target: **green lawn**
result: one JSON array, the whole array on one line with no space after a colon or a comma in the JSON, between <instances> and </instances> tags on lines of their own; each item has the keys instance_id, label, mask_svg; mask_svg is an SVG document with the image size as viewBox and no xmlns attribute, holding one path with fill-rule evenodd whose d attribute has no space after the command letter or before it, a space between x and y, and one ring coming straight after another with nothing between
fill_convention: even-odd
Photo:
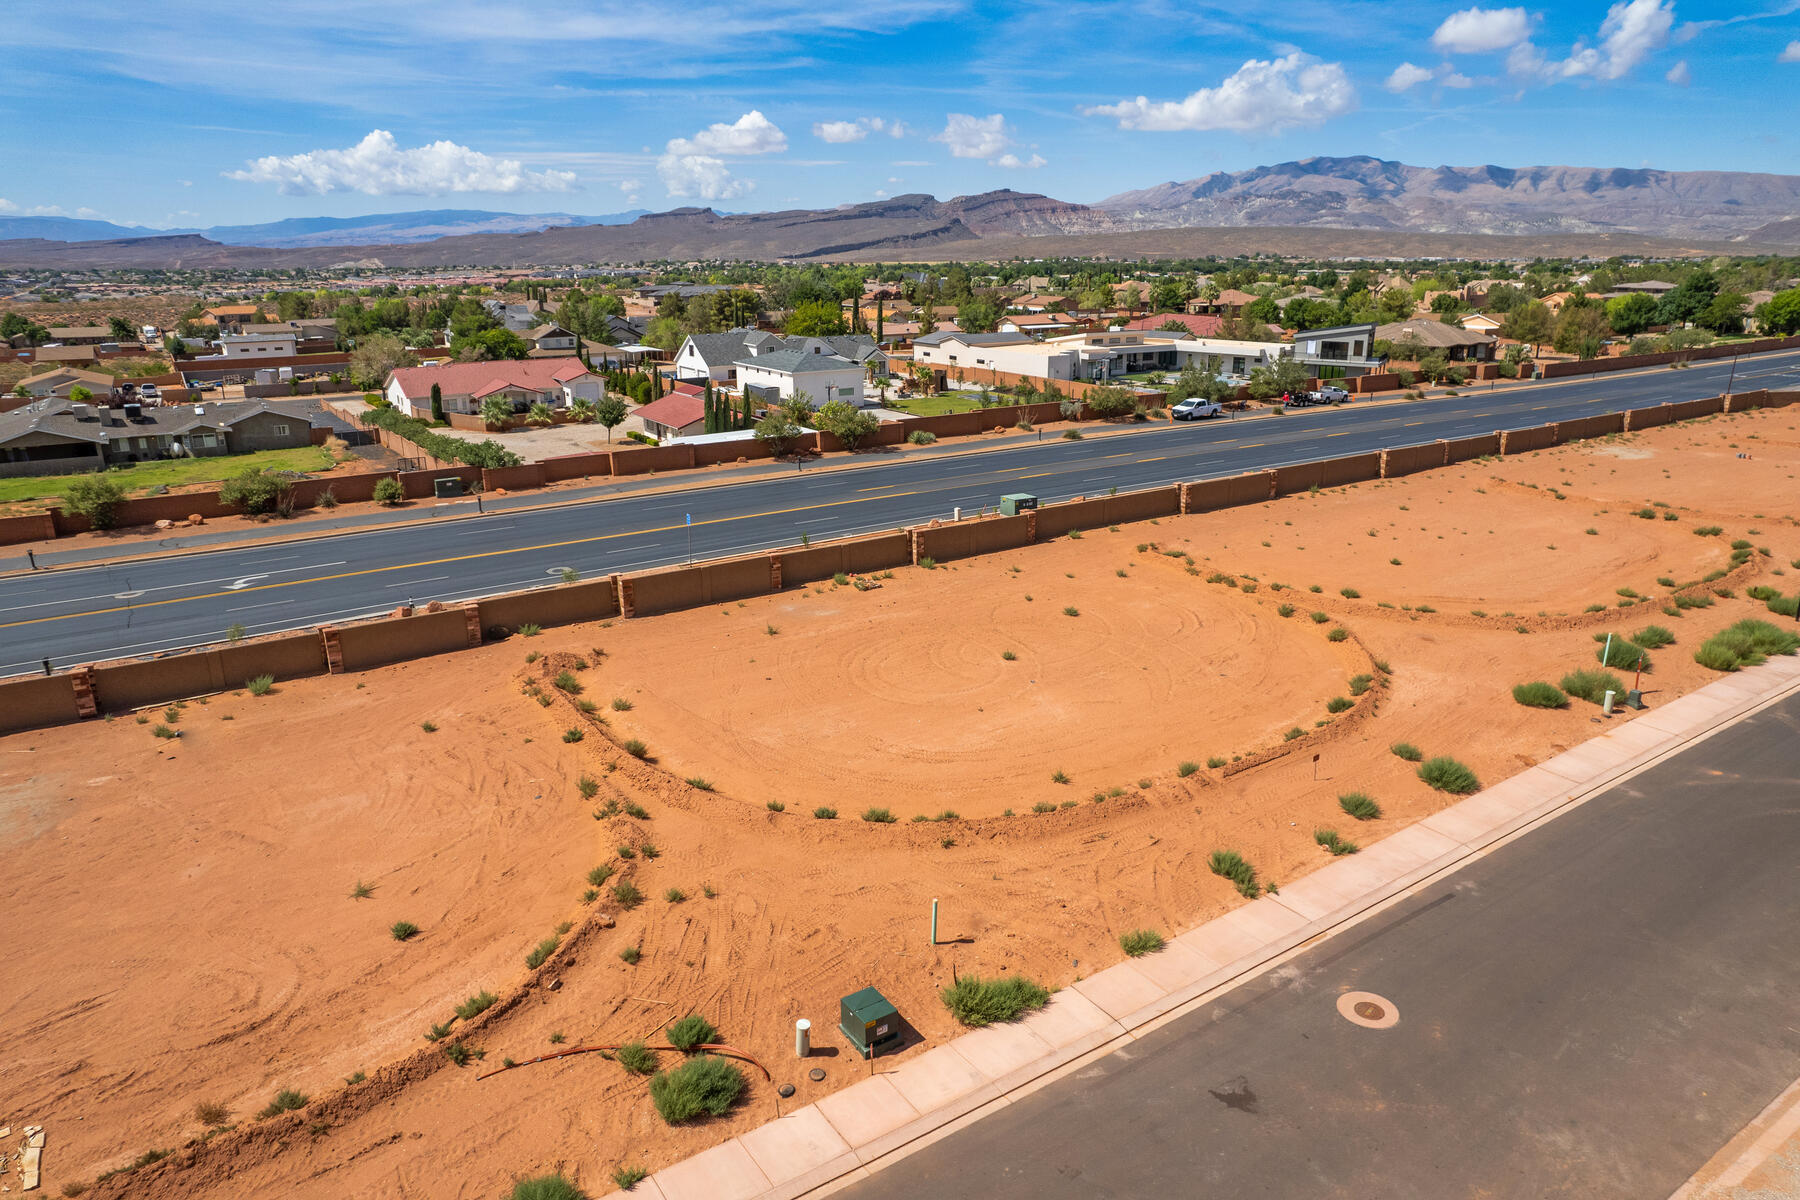
<instances>
[{"instance_id":1,"label":"green lawn","mask_svg":"<svg viewBox=\"0 0 1800 1200\"><path fill-rule=\"evenodd\" d=\"M219 481L251 468L317 473L330 470L334 461L329 449L309 446L224 456L147 462L127 467L113 467L109 473L132 496L143 496L151 487L162 486L173 488ZM75 475L0 478L0 504L16 504L58 497ZM29 504L33 510L49 506L42 504Z\"/></svg>"},{"instance_id":2,"label":"green lawn","mask_svg":"<svg viewBox=\"0 0 1800 1200\"><path fill-rule=\"evenodd\" d=\"M948 391L925 397L915 396L890 400L885 407L917 416L933 416L977 410L981 407L978 392L956 391ZM1007 406L1016 403L1016 398L996 390L992 395L995 407Z\"/></svg>"}]
</instances>

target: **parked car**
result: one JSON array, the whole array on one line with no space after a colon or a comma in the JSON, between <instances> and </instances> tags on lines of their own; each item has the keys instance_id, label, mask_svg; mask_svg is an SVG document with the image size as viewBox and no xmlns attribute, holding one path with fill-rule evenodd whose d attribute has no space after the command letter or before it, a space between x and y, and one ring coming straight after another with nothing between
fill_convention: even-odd
<instances>
[{"instance_id":1,"label":"parked car","mask_svg":"<svg viewBox=\"0 0 1800 1200\"><path fill-rule=\"evenodd\" d=\"M1351 394L1344 388L1333 385L1322 385L1315 394L1319 397L1321 403L1338 404L1348 402Z\"/></svg>"},{"instance_id":2,"label":"parked car","mask_svg":"<svg viewBox=\"0 0 1800 1200\"><path fill-rule=\"evenodd\" d=\"M141 399L146 400L155 400L160 398L160 392L157 385L147 383L138 385L138 394Z\"/></svg>"},{"instance_id":3,"label":"parked car","mask_svg":"<svg viewBox=\"0 0 1800 1200\"><path fill-rule=\"evenodd\" d=\"M1171 417L1176 420L1190 420L1210 418L1222 415L1224 410L1221 404L1196 397L1179 402L1171 408Z\"/></svg>"}]
</instances>

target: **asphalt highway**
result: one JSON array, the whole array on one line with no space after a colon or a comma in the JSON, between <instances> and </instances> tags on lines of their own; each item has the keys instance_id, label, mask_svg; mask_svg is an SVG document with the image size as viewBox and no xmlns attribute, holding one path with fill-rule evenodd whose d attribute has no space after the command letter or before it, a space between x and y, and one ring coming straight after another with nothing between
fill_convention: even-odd
<instances>
[{"instance_id":1,"label":"asphalt highway","mask_svg":"<svg viewBox=\"0 0 1800 1200\"><path fill-rule=\"evenodd\" d=\"M841 1200L1089 1200L1132 1197L1267 1197L1273 1200L1665 1200L1800 1074L1800 1027L1794 1019L1800 960L1792 951L1794 913L1800 909L1800 788L1793 761L1800 734L1800 697L1791 696L1513 841L1226 995L846 1188ZM1338 1014L1337 999L1349 990L1375 993L1399 1019L1390 1029L1361 1028Z\"/></svg>"},{"instance_id":2,"label":"asphalt highway","mask_svg":"<svg viewBox=\"0 0 1800 1200\"><path fill-rule=\"evenodd\" d=\"M1680 370L1604 376L1390 405L1349 405L1239 423L1223 419L1075 441L1056 439L977 454L898 457L860 469L804 471L737 484L530 509L511 509L420 525L0 578L0 676L39 670L44 657L57 667L220 641L234 624L255 635L384 612L400 604L460 600L553 583L567 567L585 578L743 552L907 525L995 505L1004 492L1032 492L1046 502L1193 480L1716 394L1800 386L1800 353L1740 360L1713 362Z\"/></svg>"}]
</instances>

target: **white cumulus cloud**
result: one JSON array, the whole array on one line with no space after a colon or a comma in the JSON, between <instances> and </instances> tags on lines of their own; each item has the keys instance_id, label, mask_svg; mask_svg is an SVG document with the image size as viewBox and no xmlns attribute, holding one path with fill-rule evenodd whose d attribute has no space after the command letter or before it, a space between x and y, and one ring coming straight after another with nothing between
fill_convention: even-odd
<instances>
[{"instance_id":1,"label":"white cumulus cloud","mask_svg":"<svg viewBox=\"0 0 1800 1200\"><path fill-rule=\"evenodd\" d=\"M1590 46L1579 40L1565 59L1550 60L1528 41L1515 46L1507 59L1508 69L1516 75L1535 76L1547 81L1583 77L1605 80L1621 79L1668 41L1674 22L1673 0L1624 0L1611 6L1599 30L1599 46Z\"/></svg>"},{"instance_id":2,"label":"white cumulus cloud","mask_svg":"<svg viewBox=\"0 0 1800 1200\"><path fill-rule=\"evenodd\" d=\"M1677 62L1665 75L1666 81L1677 86L1688 86L1691 82L1691 71L1688 63L1685 59Z\"/></svg>"},{"instance_id":3,"label":"white cumulus cloud","mask_svg":"<svg viewBox=\"0 0 1800 1200\"><path fill-rule=\"evenodd\" d=\"M1009 169L1036 169L1046 165L1046 161L1041 155L1034 153L1027 159L1020 159L1017 154L1009 152L993 160L992 165Z\"/></svg>"},{"instance_id":4,"label":"white cumulus cloud","mask_svg":"<svg viewBox=\"0 0 1800 1200\"><path fill-rule=\"evenodd\" d=\"M1418 66L1410 62L1402 62L1388 77L1384 84L1385 88L1391 92L1398 93L1403 92L1417 85L1431 80L1435 73L1430 69Z\"/></svg>"},{"instance_id":5,"label":"white cumulus cloud","mask_svg":"<svg viewBox=\"0 0 1800 1200\"><path fill-rule=\"evenodd\" d=\"M904 121L890 121L881 117L862 117L854 120L843 120L815 123L812 128L814 136L828 143L838 144L862 141L871 133L885 133L894 138L903 137L909 129Z\"/></svg>"},{"instance_id":6,"label":"white cumulus cloud","mask_svg":"<svg viewBox=\"0 0 1800 1200\"><path fill-rule=\"evenodd\" d=\"M1443 21L1432 35L1431 44L1444 53L1485 53L1507 48L1527 39L1530 29L1530 20L1524 8L1484 9L1474 7L1454 13Z\"/></svg>"},{"instance_id":7,"label":"white cumulus cloud","mask_svg":"<svg viewBox=\"0 0 1800 1200\"><path fill-rule=\"evenodd\" d=\"M516 160L497 158L447 140L411 148L400 148L391 132L376 129L351 148L318 150L290 156L266 156L250 161L244 169L223 173L228 178L245 182L275 184L284 195L316 195L352 191L372 195L433 195L464 192L516 193L523 192L565 192L575 190L576 174L562 170L528 171Z\"/></svg>"},{"instance_id":8,"label":"white cumulus cloud","mask_svg":"<svg viewBox=\"0 0 1800 1200\"><path fill-rule=\"evenodd\" d=\"M1800 40L1789 41L1778 57L1778 61L1782 63L1800 63Z\"/></svg>"},{"instance_id":9,"label":"white cumulus cloud","mask_svg":"<svg viewBox=\"0 0 1800 1200\"><path fill-rule=\"evenodd\" d=\"M69 214L61 207L56 205L22 206L5 198L0 198L0 215L17 216L48 216L61 217Z\"/></svg>"},{"instance_id":10,"label":"white cumulus cloud","mask_svg":"<svg viewBox=\"0 0 1800 1200\"><path fill-rule=\"evenodd\" d=\"M944 131L933 136L932 140L945 144L954 157L992 159L1007 151L1013 143L1003 115L998 113L983 117L959 113L949 113Z\"/></svg>"},{"instance_id":11,"label":"white cumulus cloud","mask_svg":"<svg viewBox=\"0 0 1800 1200\"><path fill-rule=\"evenodd\" d=\"M1087 114L1116 117L1121 128L1157 131L1193 131L1226 130L1243 133L1273 133L1293 126L1316 125L1356 108L1357 94L1341 64L1323 62L1310 55L1297 52L1275 60L1249 60L1216 87L1202 88L1177 101L1151 101L1144 97L1086 109Z\"/></svg>"},{"instance_id":12,"label":"white cumulus cloud","mask_svg":"<svg viewBox=\"0 0 1800 1200\"><path fill-rule=\"evenodd\" d=\"M745 156L782 152L788 148L786 134L757 110L751 110L732 124L716 123L689 139L673 139L667 145L666 152L678 156L703 155Z\"/></svg>"},{"instance_id":13,"label":"white cumulus cloud","mask_svg":"<svg viewBox=\"0 0 1800 1200\"><path fill-rule=\"evenodd\" d=\"M733 176L724 159L783 152L789 147L785 133L758 110L750 111L731 124L715 123L690 138L671 138L657 161L657 173L670 197L713 200L738 198L754 190L754 182Z\"/></svg>"}]
</instances>

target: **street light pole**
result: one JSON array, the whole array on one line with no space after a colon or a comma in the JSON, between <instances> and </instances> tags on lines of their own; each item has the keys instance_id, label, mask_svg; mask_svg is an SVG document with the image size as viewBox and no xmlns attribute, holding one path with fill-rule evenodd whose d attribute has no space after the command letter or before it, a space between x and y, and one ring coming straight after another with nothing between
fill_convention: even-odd
<instances>
[{"instance_id":1,"label":"street light pole","mask_svg":"<svg viewBox=\"0 0 1800 1200\"><path fill-rule=\"evenodd\" d=\"M1733 394L1733 387L1735 379L1735 369L1737 362L1738 354L1734 351L1726 394L1729 395Z\"/></svg>"}]
</instances>

